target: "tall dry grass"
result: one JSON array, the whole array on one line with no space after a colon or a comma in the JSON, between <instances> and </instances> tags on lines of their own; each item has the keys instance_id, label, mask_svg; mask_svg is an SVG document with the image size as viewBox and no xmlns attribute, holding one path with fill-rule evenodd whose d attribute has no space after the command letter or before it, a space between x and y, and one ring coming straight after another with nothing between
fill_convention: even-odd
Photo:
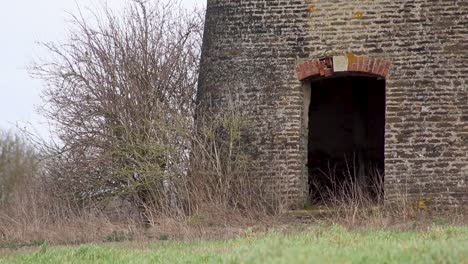
<instances>
[{"instance_id":1,"label":"tall dry grass","mask_svg":"<svg viewBox=\"0 0 468 264\"><path fill-rule=\"evenodd\" d=\"M0 210L0 230L3 234L2 240L21 241L42 239L58 241L88 241L97 238L119 226L137 226L141 228L161 228L162 219L172 219L178 222L215 222L225 226L237 222L242 223L276 214L280 204L262 180L253 178L251 172L256 166L254 152L249 144L249 127L256 125L239 114L239 107L232 103L230 110L221 114L197 118L198 130L194 132L195 100L203 25L202 12L184 10L178 1L160 0L152 2L139 0L130 2L123 12L115 12L106 8L72 16L69 38L62 43L42 43L51 56L38 61L30 68L32 75L44 81L44 97L46 104L43 113L55 127L57 144L44 143L40 146L42 151L33 155L35 163L39 153L43 162L37 170L30 171L24 181L9 188L9 199ZM5 174L16 181L21 178L5 170Z\"/></svg>"},{"instance_id":2,"label":"tall dry grass","mask_svg":"<svg viewBox=\"0 0 468 264\"><path fill-rule=\"evenodd\" d=\"M243 214L273 215L279 212L281 200L272 192L266 182L251 173L258 167L255 155L256 150L251 143L253 136L250 132L255 124L246 117L242 115L238 105L230 101L226 111L216 114L208 115L198 120L197 133L192 142L191 167L188 179L190 188L189 196L192 210L204 210L203 207L217 208L217 211L237 211Z\"/></svg>"},{"instance_id":3,"label":"tall dry grass","mask_svg":"<svg viewBox=\"0 0 468 264\"><path fill-rule=\"evenodd\" d=\"M88 203L79 204L73 199L67 199L63 192L68 189L61 189L53 177L49 177L47 170L43 170L37 157L33 155L36 161L34 169L10 191L8 200L4 202L0 208L0 246L7 246L12 244L31 245L38 241L49 241L53 243L79 243L125 239L144 239L167 236L181 239L201 237L213 238L239 234L243 227L261 224L268 227L278 212L278 200L268 192L265 183L250 175L256 164L251 147L248 143L248 132L253 124L241 115L233 103L231 110L220 115L212 115L201 123L192 137L190 171L187 166L181 173L165 180L162 188L155 190L159 199L156 204L149 200L136 204L124 196L111 199L103 199ZM140 198L153 193L139 193Z\"/></svg>"},{"instance_id":4,"label":"tall dry grass","mask_svg":"<svg viewBox=\"0 0 468 264\"><path fill-rule=\"evenodd\" d=\"M98 212L91 209L83 210L78 210L68 202L58 198L59 190L51 188L41 164L39 156L32 145L25 140L21 136L5 132L0 132L0 192L1 196L0 205L0 247L21 244L30 244L39 241L83 242L94 241L99 237L114 230L116 226L109 223L109 221Z\"/></svg>"},{"instance_id":5,"label":"tall dry grass","mask_svg":"<svg viewBox=\"0 0 468 264\"><path fill-rule=\"evenodd\" d=\"M331 188L322 188L322 196L328 199L327 203L315 204L302 216L287 214L281 210L280 200L266 191L267 187L265 183L251 177L251 170L256 164L245 138L248 134L250 122L233 109L232 112L210 119L194 137L191 170L178 182L169 182L168 185L180 184L174 193L169 192L167 203L171 205L162 210L160 206L153 207L149 205L134 211L124 208L122 200L112 207L105 200L84 206L64 199L56 185L48 184L48 179L27 143L9 136L8 148L2 148L2 181L5 182L6 171L28 172L13 175L22 179L9 186L8 193L2 201L0 208L0 247L9 248L37 245L46 241L53 244L67 244L132 240L143 241L158 239L223 239L242 236L253 230L266 230L270 228L296 228L304 223L303 218L309 219L305 223L336 223L355 228L372 228L395 227L404 229L430 225L437 221L445 223L466 224L466 218L463 212L451 213L450 217L437 214L428 208L406 200L403 195L400 202L393 204L386 204L381 193L383 181L358 180L354 175L348 175L350 181L337 181L338 176L331 171L328 175L330 181L334 182ZM26 168L12 170L7 168L9 164L16 167L20 164ZM35 162L18 162L29 158ZM376 179L382 179L381 175L374 175ZM16 157L19 161L13 161L11 157ZM17 151L23 148L28 151ZM370 173L377 170L366 170ZM7 163L5 157L10 157Z\"/></svg>"},{"instance_id":6,"label":"tall dry grass","mask_svg":"<svg viewBox=\"0 0 468 264\"><path fill-rule=\"evenodd\" d=\"M327 171L319 171L312 175L311 186L311 211L312 219L342 224L351 227L396 227L407 228L415 226L422 226L433 224L434 219L443 219L442 222L454 224L464 224L468 223L464 208L459 208L449 211L442 211L437 207L432 207L423 200L409 199L407 194L403 192L397 198L390 201L386 200L384 191L385 177L382 171L375 164L365 163L360 163L354 160L346 160L344 166L329 165Z\"/></svg>"}]
</instances>

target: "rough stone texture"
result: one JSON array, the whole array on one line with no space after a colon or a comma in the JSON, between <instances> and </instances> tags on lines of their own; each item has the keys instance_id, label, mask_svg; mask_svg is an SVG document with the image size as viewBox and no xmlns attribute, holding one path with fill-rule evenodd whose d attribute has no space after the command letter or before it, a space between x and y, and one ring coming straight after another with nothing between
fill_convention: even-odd
<instances>
[{"instance_id":1,"label":"rough stone texture","mask_svg":"<svg viewBox=\"0 0 468 264\"><path fill-rule=\"evenodd\" d=\"M468 7L468 2L464 0L343 0L208 0L198 99L201 105L222 111L229 99L240 103L242 111L256 123L252 145L257 146L257 156L260 165L254 175L268 180L293 205L302 205L307 197L307 171L306 166L307 148L304 139L307 134L304 106L307 100L307 79L300 76L296 70L305 63L319 59L351 53L375 61L385 60L392 63L390 71L381 74L387 77L386 172L385 199L392 201L403 197L425 201L433 206L454 207L468 204Z\"/></svg>"}]
</instances>

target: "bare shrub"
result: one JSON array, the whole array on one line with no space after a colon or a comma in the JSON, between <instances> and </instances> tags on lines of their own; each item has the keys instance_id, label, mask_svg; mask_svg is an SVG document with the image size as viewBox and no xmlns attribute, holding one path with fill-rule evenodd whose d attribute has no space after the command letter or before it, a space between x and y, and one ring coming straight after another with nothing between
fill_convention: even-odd
<instances>
[{"instance_id":1,"label":"bare shrub","mask_svg":"<svg viewBox=\"0 0 468 264\"><path fill-rule=\"evenodd\" d=\"M193 121L194 98L197 80L202 26L201 14L184 12L174 1L163 0L152 2L137 0L132 2L122 14L116 14L107 9L97 13L74 16L68 41L64 44L44 43L53 59L41 62L32 67L33 75L46 81L44 114L56 125L58 144L48 147L46 168L48 176L61 192L78 203L100 200L110 197L123 197L139 205L150 205L161 209L170 206L170 193L180 185L175 184L186 169L188 157L187 153Z\"/></svg>"},{"instance_id":2,"label":"bare shrub","mask_svg":"<svg viewBox=\"0 0 468 264\"><path fill-rule=\"evenodd\" d=\"M256 149L251 145L252 137L250 132L255 124L246 117L242 115L238 104L234 101L230 100L224 111L216 113L207 113L197 119L197 132L193 141L192 152L191 169L188 180L190 189L190 205L195 207L194 210L208 210L207 206L217 212L224 211L231 211L235 212L242 211L244 215L249 214L268 214L276 212L276 197L269 190L263 181L251 173L257 166L255 157Z\"/></svg>"},{"instance_id":3,"label":"bare shrub","mask_svg":"<svg viewBox=\"0 0 468 264\"><path fill-rule=\"evenodd\" d=\"M44 44L54 58L39 63L32 67L33 74L46 82L44 114L56 125L58 144L45 146L45 167L47 180L61 199L69 201L72 206L101 206L103 200L118 204L123 199L137 205L147 222L152 225L160 217L183 217L203 208L209 208L216 203L219 208L241 209L254 208L269 211L271 204L266 207L265 189L260 181L254 181L249 175L255 164L245 139L246 132L251 124L235 110L226 112L222 115L203 118L203 124L194 135L194 102L196 89L203 22L200 13L185 13L174 1L162 0L151 3L141 0L132 3L123 14L116 14L106 9L99 13L74 16L69 39L65 44L48 43ZM196 166L189 171L189 157Z\"/></svg>"}]
</instances>

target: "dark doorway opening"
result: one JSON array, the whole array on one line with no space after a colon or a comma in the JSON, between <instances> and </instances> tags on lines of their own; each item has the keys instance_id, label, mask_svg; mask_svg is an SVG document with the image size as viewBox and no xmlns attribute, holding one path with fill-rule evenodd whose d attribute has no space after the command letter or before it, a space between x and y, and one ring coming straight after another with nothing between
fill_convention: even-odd
<instances>
[{"instance_id":1,"label":"dark doorway opening","mask_svg":"<svg viewBox=\"0 0 468 264\"><path fill-rule=\"evenodd\" d=\"M338 76L311 82L311 96L308 120L309 125L308 146L308 160L310 195L312 203L321 203L345 201L352 199L366 199L377 202L381 201L383 197L385 129L385 82L384 78L365 76Z\"/></svg>"}]
</instances>

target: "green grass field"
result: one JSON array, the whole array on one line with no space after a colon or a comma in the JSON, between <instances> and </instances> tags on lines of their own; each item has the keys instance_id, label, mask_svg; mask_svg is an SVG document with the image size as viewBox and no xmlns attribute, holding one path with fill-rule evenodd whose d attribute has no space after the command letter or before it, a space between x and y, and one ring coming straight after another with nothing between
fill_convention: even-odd
<instances>
[{"instance_id":1,"label":"green grass field","mask_svg":"<svg viewBox=\"0 0 468 264\"><path fill-rule=\"evenodd\" d=\"M0 257L0 263L468 263L468 227L446 227L434 226L425 231L404 232L392 230L362 231L355 230L349 231L340 225L330 227L311 227L305 231L288 234L277 232L272 232L265 234L252 234L235 240L223 241L176 242L168 241L159 241L148 244L129 243L94 245L84 245L76 247L50 247L46 245L29 252L23 251L9 252Z\"/></svg>"}]
</instances>

